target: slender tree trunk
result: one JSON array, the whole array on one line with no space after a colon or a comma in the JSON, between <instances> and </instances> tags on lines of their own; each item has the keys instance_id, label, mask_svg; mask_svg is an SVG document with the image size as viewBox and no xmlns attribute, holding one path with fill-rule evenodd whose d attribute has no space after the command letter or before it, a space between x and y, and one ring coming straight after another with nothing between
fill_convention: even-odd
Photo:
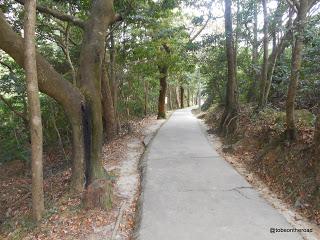
<instances>
[{"instance_id":1,"label":"slender tree trunk","mask_svg":"<svg viewBox=\"0 0 320 240\"><path fill-rule=\"evenodd\" d=\"M295 36L294 44L292 48L292 52L291 73L288 89L286 105L286 118L287 130L286 128L287 139L290 141L294 141L297 135L294 117L295 100L297 88L300 72L301 66L303 45L304 31L306 20L308 8L308 0L301 0L298 9L296 26L296 30L294 32L294 38Z\"/></svg>"},{"instance_id":2,"label":"slender tree trunk","mask_svg":"<svg viewBox=\"0 0 320 240\"><path fill-rule=\"evenodd\" d=\"M254 16L253 29L253 34L252 53L251 61L252 63L252 73L251 75L252 79L252 83L249 89L248 93L248 97L247 97L249 102L255 101L257 98L257 92L256 90L257 86L257 82L259 78L258 69L257 71L258 53L258 26L257 28L258 22L258 14L257 3L258 2L254 1L253 11Z\"/></svg>"},{"instance_id":3,"label":"slender tree trunk","mask_svg":"<svg viewBox=\"0 0 320 240\"><path fill-rule=\"evenodd\" d=\"M40 91L48 95L54 99L60 104L62 105L70 121L72 128L72 170L71 187L72 191L79 192L83 191L83 181L84 177L83 173L84 153L84 146L83 117L83 113L82 109L84 98L78 89L67 81L65 81L59 73L55 71L53 67L38 53L36 55L38 84ZM15 32L12 29L6 21L2 12L0 10L0 48L10 55L20 66L25 69L24 58L24 47L23 39Z\"/></svg>"},{"instance_id":4,"label":"slender tree trunk","mask_svg":"<svg viewBox=\"0 0 320 240\"><path fill-rule=\"evenodd\" d=\"M265 97L266 101L268 99L271 87L273 74L275 69L276 63L278 58L282 53L286 47L287 45L288 39L284 37L283 37L277 45L273 47L273 50L270 56L269 57L268 64L267 83L265 91Z\"/></svg>"},{"instance_id":5,"label":"slender tree trunk","mask_svg":"<svg viewBox=\"0 0 320 240\"><path fill-rule=\"evenodd\" d=\"M241 15L239 14L240 10L240 0L236 0L236 9L237 7L236 16L236 28L235 35L234 48L234 52L237 53L238 51L238 42L239 38L240 28ZM235 76L237 79L237 69L238 63L237 54L234 59L235 63L234 65L235 69Z\"/></svg>"},{"instance_id":6,"label":"slender tree trunk","mask_svg":"<svg viewBox=\"0 0 320 240\"><path fill-rule=\"evenodd\" d=\"M117 132L117 126L116 122L115 113L112 96L108 75L105 64L102 68L101 84L102 104L103 111L104 127L107 141L110 141L116 136Z\"/></svg>"},{"instance_id":7,"label":"slender tree trunk","mask_svg":"<svg viewBox=\"0 0 320 240\"><path fill-rule=\"evenodd\" d=\"M234 133L236 129L237 125L238 104L237 95L237 87L235 71L235 58L233 38L232 21L232 10L231 12L232 0L225 0L225 26L226 44L226 48L228 76L226 90L225 109L220 122L220 132L225 135Z\"/></svg>"},{"instance_id":8,"label":"slender tree trunk","mask_svg":"<svg viewBox=\"0 0 320 240\"><path fill-rule=\"evenodd\" d=\"M268 47L269 43L268 36L268 21L267 4L266 0L262 0L263 12L264 18L264 22L263 33L264 31L263 46L264 49L263 54L263 62L260 80L260 89L259 104L259 108L263 108L266 106L267 102L266 95L265 96L267 83L268 65Z\"/></svg>"},{"instance_id":9,"label":"slender tree trunk","mask_svg":"<svg viewBox=\"0 0 320 240\"><path fill-rule=\"evenodd\" d=\"M114 36L113 32L111 32L110 35L110 86L112 94L113 100L113 107L115 111L115 117L117 125L117 135L120 131L120 127L118 109L118 83L116 77L116 52Z\"/></svg>"},{"instance_id":10,"label":"slender tree trunk","mask_svg":"<svg viewBox=\"0 0 320 240\"><path fill-rule=\"evenodd\" d=\"M181 103L180 108L183 109L184 107L184 87L182 86L180 86L180 105Z\"/></svg>"},{"instance_id":11,"label":"slender tree trunk","mask_svg":"<svg viewBox=\"0 0 320 240\"><path fill-rule=\"evenodd\" d=\"M292 20L293 10L289 9L289 19L287 25L288 30L285 33L281 38L277 44L277 34L278 28L280 28L282 24L282 17L284 12L283 11L281 7L281 3L279 3L275 15L275 22L273 28L272 34L273 42L273 48L268 60L268 68L267 79L267 83L265 91L265 98L267 102L269 95L272 83L272 79L277 60L278 58L283 52L287 46L289 41L288 42L290 35L291 37L292 32L291 27L292 29Z\"/></svg>"},{"instance_id":12,"label":"slender tree trunk","mask_svg":"<svg viewBox=\"0 0 320 240\"><path fill-rule=\"evenodd\" d=\"M180 108L181 104L180 102L179 91L179 87L175 87L175 92L176 102L177 108Z\"/></svg>"},{"instance_id":13,"label":"slender tree trunk","mask_svg":"<svg viewBox=\"0 0 320 240\"><path fill-rule=\"evenodd\" d=\"M149 90L148 83L145 79L143 80L144 84L144 115L147 116L148 112L148 98Z\"/></svg>"},{"instance_id":14,"label":"slender tree trunk","mask_svg":"<svg viewBox=\"0 0 320 240\"><path fill-rule=\"evenodd\" d=\"M191 106L194 106L194 92L192 90L191 97Z\"/></svg>"},{"instance_id":15,"label":"slender tree trunk","mask_svg":"<svg viewBox=\"0 0 320 240\"><path fill-rule=\"evenodd\" d=\"M64 157L68 164L69 164L69 160L66 152L64 146L62 138L59 130L57 126L56 121L55 113L54 111L51 117L52 123L57 135L60 147L63 153ZM54 110L53 106L52 107Z\"/></svg>"},{"instance_id":16,"label":"slender tree trunk","mask_svg":"<svg viewBox=\"0 0 320 240\"><path fill-rule=\"evenodd\" d=\"M64 51L71 71L72 77L72 81L75 86L76 84L76 71L73 64L70 56L69 45L69 35L70 29L70 25L68 22L68 24L65 31L65 47Z\"/></svg>"},{"instance_id":17,"label":"slender tree trunk","mask_svg":"<svg viewBox=\"0 0 320 240\"><path fill-rule=\"evenodd\" d=\"M170 85L168 85L168 105L170 110L174 109L173 108L172 103L172 93L171 89L172 89Z\"/></svg>"},{"instance_id":18,"label":"slender tree trunk","mask_svg":"<svg viewBox=\"0 0 320 240\"><path fill-rule=\"evenodd\" d=\"M190 90L188 87L187 92L187 106L190 107Z\"/></svg>"},{"instance_id":19,"label":"slender tree trunk","mask_svg":"<svg viewBox=\"0 0 320 240\"><path fill-rule=\"evenodd\" d=\"M320 151L320 114L318 114L317 117L315 127L314 139L314 143L319 153Z\"/></svg>"},{"instance_id":20,"label":"slender tree trunk","mask_svg":"<svg viewBox=\"0 0 320 240\"><path fill-rule=\"evenodd\" d=\"M161 119L166 118L165 99L166 98L167 84L168 66L159 66L160 78L160 87L158 105L158 119Z\"/></svg>"},{"instance_id":21,"label":"slender tree trunk","mask_svg":"<svg viewBox=\"0 0 320 240\"><path fill-rule=\"evenodd\" d=\"M25 4L25 23L24 27L25 39L25 65L27 85L27 89L28 99L30 131L31 135L31 147L32 169L32 204L33 216L36 221L40 221L42 217L44 210L43 174L43 140L42 125L40 103L38 86L36 58L35 39L36 10L36 0L27 0Z\"/></svg>"}]
</instances>

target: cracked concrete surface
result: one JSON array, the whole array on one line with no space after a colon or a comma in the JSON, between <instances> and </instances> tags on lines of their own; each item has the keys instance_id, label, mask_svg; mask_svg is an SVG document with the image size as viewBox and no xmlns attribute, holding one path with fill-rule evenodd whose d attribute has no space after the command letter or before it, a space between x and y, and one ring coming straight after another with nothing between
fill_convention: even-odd
<instances>
[{"instance_id":1,"label":"cracked concrete surface","mask_svg":"<svg viewBox=\"0 0 320 240\"><path fill-rule=\"evenodd\" d=\"M247 181L226 162L222 159L209 143L205 135L201 130L198 120L192 115L190 109L177 110L160 130L150 145L144 160L145 173L143 177L142 208L141 221L136 238L143 240L198 240L215 239L232 240L287 239L294 240L303 238L297 233L270 233L270 228L292 228L285 218L263 199L250 185Z\"/></svg>"}]
</instances>

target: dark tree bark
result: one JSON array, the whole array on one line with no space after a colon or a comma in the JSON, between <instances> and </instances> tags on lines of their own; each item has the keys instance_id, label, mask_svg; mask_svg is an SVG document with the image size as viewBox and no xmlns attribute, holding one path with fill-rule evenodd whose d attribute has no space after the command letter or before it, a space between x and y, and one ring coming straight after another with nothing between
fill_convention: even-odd
<instances>
[{"instance_id":1,"label":"dark tree bark","mask_svg":"<svg viewBox=\"0 0 320 240\"><path fill-rule=\"evenodd\" d=\"M235 133L233 132L236 130L237 124L238 107L237 92L237 87L235 71L235 58L233 38L232 21L232 13L231 9L232 1L230 0L225 0L225 26L226 44L226 48L228 76L226 90L225 108L224 112L220 121L220 125L219 130L223 135Z\"/></svg>"},{"instance_id":2,"label":"dark tree bark","mask_svg":"<svg viewBox=\"0 0 320 240\"><path fill-rule=\"evenodd\" d=\"M32 177L32 207L33 217L36 221L40 221L44 212L44 202L43 179L43 143L42 124L40 104L38 85L37 74L36 56L35 39L36 9L36 0L27 0L25 4L25 15L24 32L25 36L24 40L25 46L25 61L24 63L26 72L27 90L28 99L29 117L31 140Z\"/></svg>"},{"instance_id":3,"label":"dark tree bark","mask_svg":"<svg viewBox=\"0 0 320 240\"><path fill-rule=\"evenodd\" d=\"M307 14L309 7L308 0L300 0L296 5L298 11L297 14L297 18L296 25L294 31L294 43L292 49L291 75L289 84L286 105L286 122L287 126L286 131L287 139L290 141L296 140L297 134L294 117L295 100L297 87L300 73L303 45L304 34L304 30L306 23Z\"/></svg>"},{"instance_id":4,"label":"dark tree bark","mask_svg":"<svg viewBox=\"0 0 320 240\"><path fill-rule=\"evenodd\" d=\"M167 86L168 66L159 66L160 78L160 88L159 92L158 109L158 119L162 119L166 118L166 113L165 102L167 87Z\"/></svg>"},{"instance_id":5,"label":"dark tree bark","mask_svg":"<svg viewBox=\"0 0 320 240\"><path fill-rule=\"evenodd\" d=\"M106 28L112 24L115 20L116 16L113 11L113 0L97 0L93 2L90 16L86 24L80 57L80 62L77 81L85 97L85 109L87 125L88 129L87 130L88 135L86 141L86 178L87 185L91 183L96 179L105 178L107 174L103 166L102 158L101 158L103 134L102 112L101 97L101 81L102 65L105 49Z\"/></svg>"},{"instance_id":6,"label":"dark tree bark","mask_svg":"<svg viewBox=\"0 0 320 240\"><path fill-rule=\"evenodd\" d=\"M167 90L167 82L168 72L169 66L165 63L161 63L158 67L160 75L160 88L159 92L158 109L158 119L161 119L166 118L166 104L165 102ZM162 45L162 51L167 55L171 54L170 53L170 49L165 43L163 44Z\"/></svg>"}]
</instances>

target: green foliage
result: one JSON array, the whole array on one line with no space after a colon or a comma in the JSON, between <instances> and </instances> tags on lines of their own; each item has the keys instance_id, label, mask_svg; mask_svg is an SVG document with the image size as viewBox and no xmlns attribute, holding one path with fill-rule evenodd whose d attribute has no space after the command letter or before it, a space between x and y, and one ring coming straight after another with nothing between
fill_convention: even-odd
<instances>
[{"instance_id":1,"label":"green foliage","mask_svg":"<svg viewBox=\"0 0 320 240\"><path fill-rule=\"evenodd\" d=\"M27 144L28 140L28 133L21 118L15 116L7 106L0 102L0 111L1 115L0 130L0 162L5 162L13 160L23 160L27 161L30 156L29 148ZM22 106L14 106L18 109Z\"/></svg>"},{"instance_id":2,"label":"green foliage","mask_svg":"<svg viewBox=\"0 0 320 240\"><path fill-rule=\"evenodd\" d=\"M218 41L214 46L208 48L207 54L203 57L202 61L201 70L202 75L206 78L206 82L204 94L211 96L211 101L215 101L222 102L224 101L225 91L225 87L227 68L226 70L227 63L224 43L221 39L219 43Z\"/></svg>"}]
</instances>

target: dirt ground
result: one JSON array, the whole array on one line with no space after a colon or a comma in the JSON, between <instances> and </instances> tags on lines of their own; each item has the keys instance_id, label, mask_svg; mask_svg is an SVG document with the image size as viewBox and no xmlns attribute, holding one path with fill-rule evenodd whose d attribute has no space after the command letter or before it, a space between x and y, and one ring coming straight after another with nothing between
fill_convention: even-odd
<instances>
[{"instance_id":1,"label":"dirt ground","mask_svg":"<svg viewBox=\"0 0 320 240\"><path fill-rule=\"evenodd\" d=\"M145 148L143 140L155 133L164 120L156 120L156 117L152 116L139 121L131 122L132 132L124 135L103 146L103 155L105 168L114 179L113 205L111 210L105 211L99 209L89 210L83 209L81 203L81 195L73 195L68 192L71 175L71 169L67 167L62 157L54 152L45 154L45 179L44 184L46 212L42 221L37 227L31 219L31 179L30 172L25 170L28 166L19 161L15 161L1 166L0 171L0 239L39 239L43 240L48 239L130 239L133 230L136 207L136 201L139 190L139 180L138 163Z\"/></svg>"},{"instance_id":2,"label":"dirt ground","mask_svg":"<svg viewBox=\"0 0 320 240\"><path fill-rule=\"evenodd\" d=\"M277 162L281 158L279 153L277 154L273 152L273 149L267 149L268 153L262 157L264 159L256 165L257 158L261 157L261 152L266 150L262 147L264 139L269 134L273 134L269 141L276 135L273 131L269 131L268 134L262 134L263 129L257 127L254 122L251 122L246 119L240 120L240 124L239 128L245 128L243 136L237 138L234 144L230 144L230 140L218 137L213 130L215 126L209 123L216 121L219 117L219 112L212 116L205 116L207 113L194 112L198 117L202 119L202 127L209 133L208 137L214 147L240 174L244 176L249 183L253 185L268 202L282 213L289 223L296 228L313 228L313 234L304 233L303 238L309 240L320 239L320 232L317 209L317 205L307 203L308 198L303 199L289 194L285 189L292 188L299 190L302 188L303 183L302 179L309 179L306 171L302 171L290 162L294 162L304 161L302 156L291 150L291 154L296 153L296 156L289 160L288 166L282 166ZM300 142L296 145L310 145L310 139L313 134L309 134L310 129L303 130L308 133L307 138L304 136L303 143ZM264 127L269 128L273 127L272 121L268 121ZM299 149L295 146L288 146L288 148ZM272 171L272 168L279 169L276 171ZM308 189L302 189L301 191L308 191ZM283 182L280 180L283 175ZM302 158L298 161L296 158ZM290 174L287 173L290 168ZM280 177L275 179L276 175ZM270 160L271 156L274 161Z\"/></svg>"}]
</instances>

